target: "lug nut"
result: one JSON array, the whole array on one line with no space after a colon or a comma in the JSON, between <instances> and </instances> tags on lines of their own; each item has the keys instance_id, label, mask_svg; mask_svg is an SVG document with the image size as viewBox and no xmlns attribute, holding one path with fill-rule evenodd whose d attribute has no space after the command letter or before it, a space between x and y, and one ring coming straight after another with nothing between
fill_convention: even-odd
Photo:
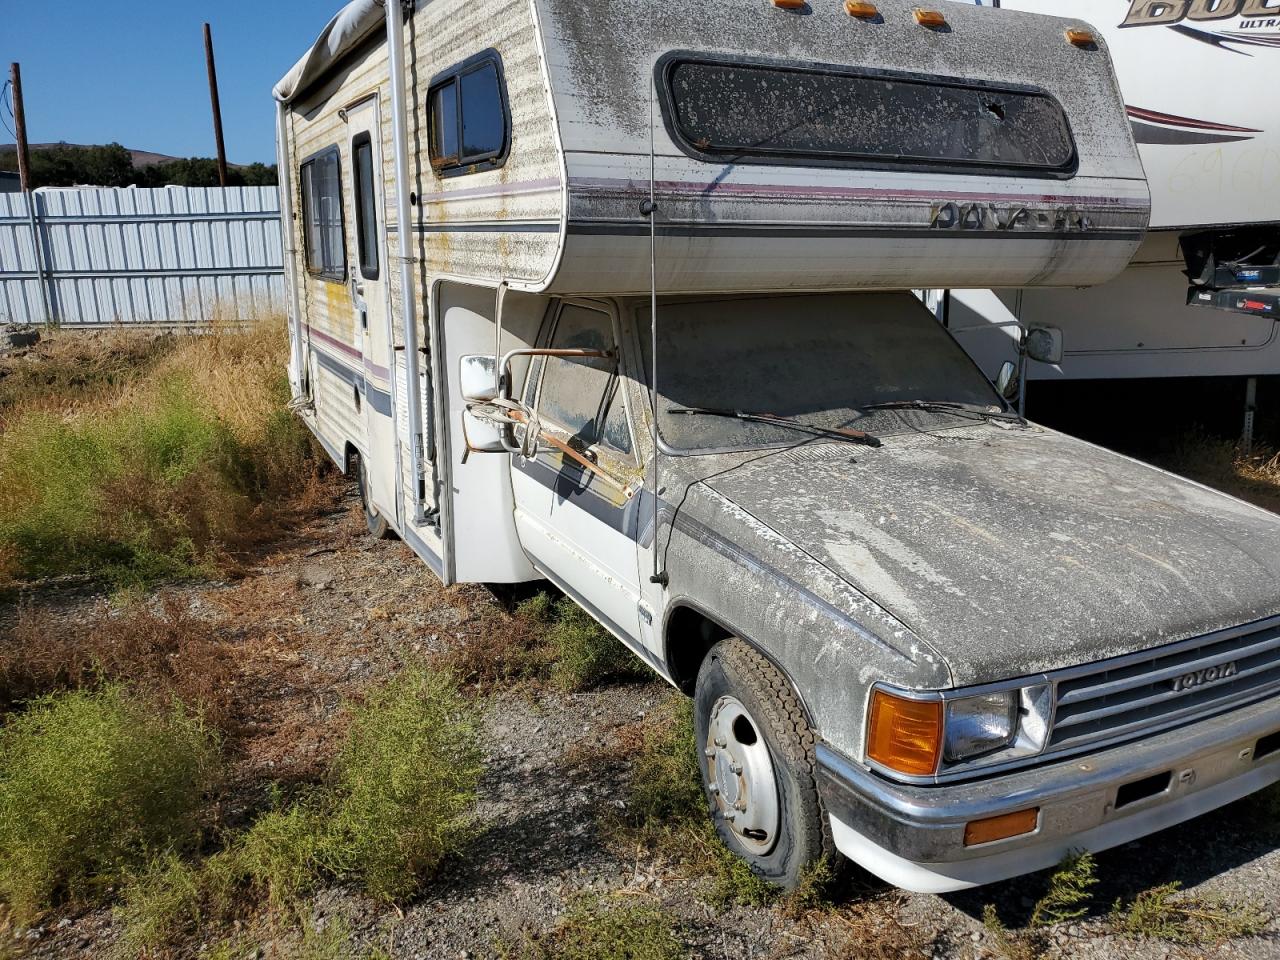
<instances>
[{"instance_id":1,"label":"lug nut","mask_svg":"<svg viewBox=\"0 0 1280 960\"><path fill-rule=\"evenodd\" d=\"M730 763L729 768L733 774L738 775L742 773L743 769L741 764L735 763Z\"/></svg>"}]
</instances>

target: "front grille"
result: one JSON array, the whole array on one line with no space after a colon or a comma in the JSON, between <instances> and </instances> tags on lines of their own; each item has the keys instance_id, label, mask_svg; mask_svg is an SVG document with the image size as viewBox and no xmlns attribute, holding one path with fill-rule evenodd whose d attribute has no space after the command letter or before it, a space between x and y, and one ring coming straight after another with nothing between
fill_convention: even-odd
<instances>
[{"instance_id":1,"label":"front grille","mask_svg":"<svg viewBox=\"0 0 1280 960\"><path fill-rule=\"evenodd\" d=\"M1280 621L1268 621L1265 625L1234 629L1071 672L1056 682L1056 710L1047 751L1069 750L1083 745L1161 729L1245 705L1280 690Z\"/></svg>"}]
</instances>

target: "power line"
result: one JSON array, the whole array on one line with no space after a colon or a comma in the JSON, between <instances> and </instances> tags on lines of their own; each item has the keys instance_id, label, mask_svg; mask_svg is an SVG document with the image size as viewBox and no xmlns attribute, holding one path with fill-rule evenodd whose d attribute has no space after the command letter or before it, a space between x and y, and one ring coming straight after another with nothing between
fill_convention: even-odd
<instances>
[{"instance_id":1,"label":"power line","mask_svg":"<svg viewBox=\"0 0 1280 960\"><path fill-rule=\"evenodd\" d=\"M10 90L11 82L6 80L0 90L0 101L8 110L10 118L14 118L14 114L10 96ZM9 134L14 137L15 143L17 139L16 133L9 123L4 120L3 115L0 115L0 121Z\"/></svg>"}]
</instances>

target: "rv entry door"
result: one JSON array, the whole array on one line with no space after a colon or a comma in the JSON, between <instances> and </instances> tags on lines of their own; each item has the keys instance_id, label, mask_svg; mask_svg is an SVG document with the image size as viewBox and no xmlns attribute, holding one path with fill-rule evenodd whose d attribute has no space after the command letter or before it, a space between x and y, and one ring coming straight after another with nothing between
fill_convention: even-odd
<instances>
[{"instance_id":1,"label":"rv entry door","mask_svg":"<svg viewBox=\"0 0 1280 960\"><path fill-rule=\"evenodd\" d=\"M363 408L366 446L365 463L372 502L382 516L392 519L395 527L401 529L400 497L396 494L398 478L395 417L390 370L395 369L389 302L387 249L385 241L384 177L382 168L379 99L374 96L347 110L347 119L351 161L349 165L354 214L350 225L354 234L347 246L353 253L349 282L362 349L366 390Z\"/></svg>"}]
</instances>

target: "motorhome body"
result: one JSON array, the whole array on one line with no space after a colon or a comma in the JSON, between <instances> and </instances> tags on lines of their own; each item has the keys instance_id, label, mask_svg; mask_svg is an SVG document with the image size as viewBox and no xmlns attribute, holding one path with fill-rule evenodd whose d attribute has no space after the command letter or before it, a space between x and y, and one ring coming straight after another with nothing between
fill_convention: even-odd
<instances>
[{"instance_id":1,"label":"motorhome body","mask_svg":"<svg viewBox=\"0 0 1280 960\"><path fill-rule=\"evenodd\" d=\"M1207 3L1094 0L972 0L981 5L1046 14L1080 16L1106 36L1152 194L1151 231L1130 267L1111 282L1080 290L956 291L947 302L935 297L932 302L982 368L992 372L1015 353L1016 323L1058 326L1064 333L1064 360L1058 365L1031 365L1027 375L1036 380L1184 377L1250 377L1280 375L1280 115L1272 91L1280 71L1280 7L1270 0ZM1212 245L1216 264L1244 260L1226 278L1195 268L1196 295L1190 297L1184 237L1195 262L1201 249Z\"/></svg>"},{"instance_id":2,"label":"motorhome body","mask_svg":"<svg viewBox=\"0 0 1280 960\"><path fill-rule=\"evenodd\" d=\"M340 466L359 471L371 531L395 530L447 582L553 581L666 678L694 696L707 799L723 839L765 877L786 885L833 846L891 881L919 889L952 889L1046 866L1071 847L1120 843L1280 777L1272 761L1237 772L1218 758L1260 724L1280 726L1257 673L1219 674L1149 721L1094 722L1097 703L1084 691L1120 657L1131 667L1136 710L1148 701L1141 657L1191 675L1199 643L1263 645L1280 613L1280 524L1269 514L1019 420L908 289L942 285L1098 284L1121 271L1143 238L1149 196L1105 49L1083 23L949 4L940 25L903 0L886 0L864 19L834 1L803 8L715 0L695 6L554 0L434 1L384 23L380 4L356 0L276 89L290 258L295 406ZM1120 814L1103 796L1187 751L1204 756L1204 777ZM1033 825L995 837L988 821L1034 809ZM1108 774L1084 788L1072 757L1084 752ZM1153 735L1136 766L1132 741Z\"/></svg>"}]
</instances>

